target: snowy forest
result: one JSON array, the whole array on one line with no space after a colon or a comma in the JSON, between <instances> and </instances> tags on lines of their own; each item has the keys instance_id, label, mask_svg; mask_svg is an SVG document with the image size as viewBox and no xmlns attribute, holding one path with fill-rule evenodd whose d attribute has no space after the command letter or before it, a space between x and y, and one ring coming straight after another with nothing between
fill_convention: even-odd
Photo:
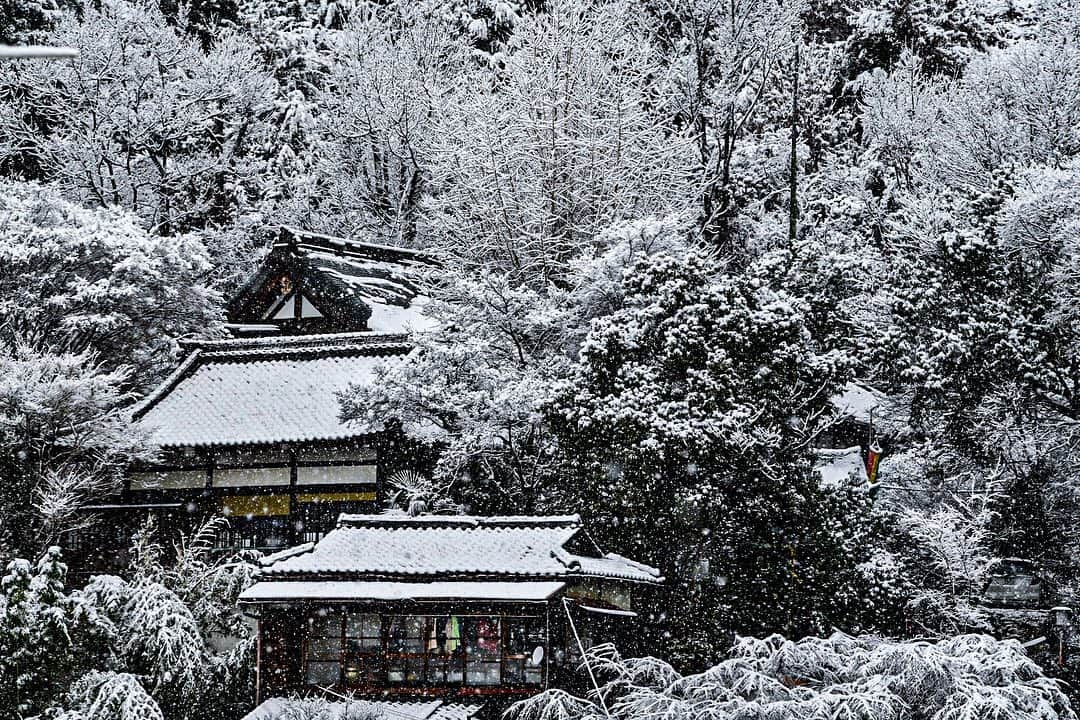
<instances>
[{"instance_id":1,"label":"snowy forest","mask_svg":"<svg viewBox=\"0 0 1080 720\"><path fill-rule=\"evenodd\" d=\"M1057 0L0 0L0 43L76 48L77 59L0 60L0 563L0 720L239 720L253 705L255 639L235 600L259 569L256 553L212 553L216 517L195 534L171 537L149 524L130 539L131 572L77 580L66 571L71 531L99 521L79 508L111 495L129 466L156 451L131 425L129 409L177 367L183 341L225 336L224 304L265 255L280 225L431 253L429 318L408 359L339 395L342 419L393 418L407 436L440 443L434 472L402 481L398 499L437 514L581 514L592 539L661 570L666 582L640 610L641 658L604 644L590 650L588 693L550 689L507 710L513 720L651 719L1009 720L1075 718L1080 669L1067 609L1080 605L1080 262L1080 6ZM854 384L874 390L873 439L883 459L870 475L837 478L821 471L822 449L845 415L835 400ZM1038 612L995 609L984 596L1002 566L1018 559L1042 578ZM312 700L303 718L331 718Z\"/></svg>"}]
</instances>

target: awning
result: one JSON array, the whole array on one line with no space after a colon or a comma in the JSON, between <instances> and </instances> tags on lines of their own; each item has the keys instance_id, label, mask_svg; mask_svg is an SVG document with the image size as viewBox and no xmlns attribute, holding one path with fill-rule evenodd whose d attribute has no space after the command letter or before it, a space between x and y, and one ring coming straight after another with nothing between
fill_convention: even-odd
<instances>
[{"instance_id":1,"label":"awning","mask_svg":"<svg viewBox=\"0 0 1080 720\"><path fill-rule=\"evenodd\" d=\"M591 603L587 601L577 600L573 600L574 604L579 608L585 611L593 613L626 617L638 617L636 612L599 604Z\"/></svg>"},{"instance_id":2,"label":"awning","mask_svg":"<svg viewBox=\"0 0 1080 720\"><path fill-rule=\"evenodd\" d=\"M246 603L258 603L300 601L317 601L340 602L344 601L447 600L470 600L524 602L536 602L548 600L566 586L561 582L493 582L471 581L402 582L363 581L262 581L241 593L239 600Z\"/></svg>"}]
</instances>

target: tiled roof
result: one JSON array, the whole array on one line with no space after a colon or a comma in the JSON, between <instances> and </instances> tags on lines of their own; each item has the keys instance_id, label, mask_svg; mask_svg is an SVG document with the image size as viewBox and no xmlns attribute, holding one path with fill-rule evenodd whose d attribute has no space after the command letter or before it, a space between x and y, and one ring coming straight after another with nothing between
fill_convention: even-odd
<instances>
[{"instance_id":1,"label":"tiled roof","mask_svg":"<svg viewBox=\"0 0 1080 720\"><path fill-rule=\"evenodd\" d=\"M660 582L657 570L612 554L589 556L568 551L567 544L582 531L578 516L529 517L519 516L500 517L373 515L342 515L337 527L307 551L282 556L262 569L263 578L296 580L313 578L356 579L378 578L419 579L503 578L530 578L603 577L643 582Z\"/></svg>"},{"instance_id":2,"label":"tiled roof","mask_svg":"<svg viewBox=\"0 0 1080 720\"><path fill-rule=\"evenodd\" d=\"M400 336L356 335L274 338L207 342L195 349L175 373L133 410L136 426L148 432L153 443L163 447L189 447L339 439L363 435L381 429L356 422L345 423L340 419L338 393L350 385L372 380L376 367L403 355L411 348Z\"/></svg>"},{"instance_id":3,"label":"tiled roof","mask_svg":"<svg viewBox=\"0 0 1080 720\"><path fill-rule=\"evenodd\" d=\"M348 701L330 701L326 703L325 713L318 716L327 720L344 720L357 717L370 717L374 720L468 720L477 714L483 706L476 704L450 703L439 700L423 702L393 701L381 701L352 699ZM302 709L313 701L294 698L268 698L241 720L284 720L300 717L309 717Z\"/></svg>"}]
</instances>

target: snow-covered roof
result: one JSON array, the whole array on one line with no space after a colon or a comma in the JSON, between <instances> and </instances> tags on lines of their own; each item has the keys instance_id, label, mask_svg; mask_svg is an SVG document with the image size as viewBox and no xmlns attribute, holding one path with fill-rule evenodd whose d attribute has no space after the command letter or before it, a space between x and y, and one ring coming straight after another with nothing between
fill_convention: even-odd
<instances>
[{"instance_id":1,"label":"snow-covered roof","mask_svg":"<svg viewBox=\"0 0 1080 720\"><path fill-rule=\"evenodd\" d=\"M281 227L269 253L258 270L241 288L228 305L228 314L231 321L240 325L264 322L267 305L282 277L290 277L290 287L302 287L302 294L306 296L342 330L369 330L377 332L419 332L433 328L436 323L423 312L428 299L424 291L424 274L438 265L432 256L419 251L329 236L288 227Z\"/></svg>"},{"instance_id":2,"label":"snow-covered roof","mask_svg":"<svg viewBox=\"0 0 1080 720\"><path fill-rule=\"evenodd\" d=\"M468 720L477 714L483 706L475 704L451 703L438 700L424 702L353 700L325 701L325 713L320 713L319 717L325 720L346 720L358 717L371 717L377 720ZM241 720L284 720L288 718L307 717L302 708L320 700L273 697L266 700Z\"/></svg>"},{"instance_id":3,"label":"snow-covered roof","mask_svg":"<svg viewBox=\"0 0 1080 720\"><path fill-rule=\"evenodd\" d=\"M861 454L861 448L857 446L841 449L817 449L815 467L821 478L823 485L827 487L843 487L851 484L853 478L864 483L868 482L866 466Z\"/></svg>"},{"instance_id":4,"label":"snow-covered roof","mask_svg":"<svg viewBox=\"0 0 1080 720\"><path fill-rule=\"evenodd\" d=\"M883 394L867 385L856 382L849 382L840 393L831 398L831 402L840 413L862 422L869 422L872 413L876 413L886 402Z\"/></svg>"},{"instance_id":5,"label":"snow-covered roof","mask_svg":"<svg viewBox=\"0 0 1080 720\"><path fill-rule=\"evenodd\" d=\"M306 551L283 555L262 568L264 580L351 579L439 580L525 578L556 580L569 577L598 577L653 583L662 581L658 570L614 554L588 556L567 550L567 546L582 530L579 516L518 516L496 517L457 516L341 515L337 527Z\"/></svg>"},{"instance_id":6,"label":"snow-covered roof","mask_svg":"<svg viewBox=\"0 0 1080 720\"><path fill-rule=\"evenodd\" d=\"M565 583L554 581L509 582L505 581L444 581L422 582L366 581L270 581L257 583L243 592L239 598L241 602L279 602L317 599L323 601L395 601L399 600L434 601L461 599L518 602L537 602L549 599L565 587Z\"/></svg>"},{"instance_id":7,"label":"snow-covered roof","mask_svg":"<svg viewBox=\"0 0 1080 720\"><path fill-rule=\"evenodd\" d=\"M400 335L355 334L281 337L207 342L197 346L179 368L135 408L132 416L138 428L148 432L152 443L162 447L193 447L341 439L365 435L382 429L365 424L341 421L337 393L352 384L362 384L373 379L377 366L397 360L412 348Z\"/></svg>"}]
</instances>

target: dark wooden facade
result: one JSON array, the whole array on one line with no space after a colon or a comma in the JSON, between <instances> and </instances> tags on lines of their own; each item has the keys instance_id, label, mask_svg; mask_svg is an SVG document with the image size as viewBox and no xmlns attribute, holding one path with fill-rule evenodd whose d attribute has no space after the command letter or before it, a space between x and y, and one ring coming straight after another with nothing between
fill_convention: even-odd
<instances>
[{"instance_id":1,"label":"dark wooden facade","mask_svg":"<svg viewBox=\"0 0 1080 720\"><path fill-rule=\"evenodd\" d=\"M635 623L631 613L614 608L611 615L583 609L571 592L543 602L489 602L466 599L438 602L368 602L321 604L317 601L260 610L258 637L258 692L260 700L277 695L335 693L392 699L467 698L512 702L551 687L587 690L587 678L580 670L581 650L599 642L615 642L624 652L633 648Z\"/></svg>"}]
</instances>

